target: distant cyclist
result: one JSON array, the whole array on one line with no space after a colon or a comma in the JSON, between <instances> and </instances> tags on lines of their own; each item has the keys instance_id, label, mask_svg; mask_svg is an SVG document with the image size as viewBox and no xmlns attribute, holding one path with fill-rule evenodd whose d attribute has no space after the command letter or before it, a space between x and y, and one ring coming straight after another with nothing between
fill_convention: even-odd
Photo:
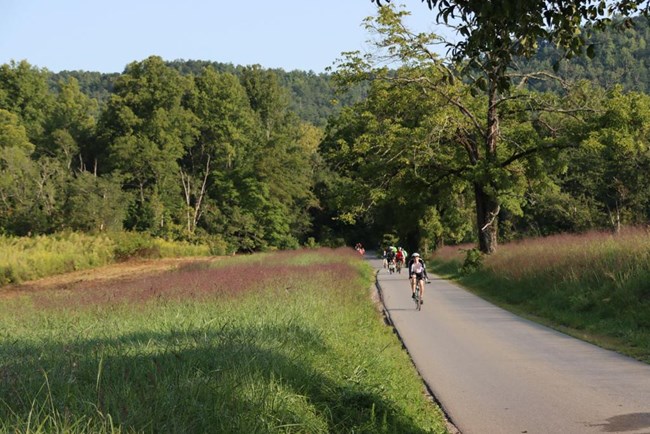
<instances>
[{"instance_id":1,"label":"distant cyclist","mask_svg":"<svg viewBox=\"0 0 650 434\"><path fill-rule=\"evenodd\" d=\"M395 253L392 248L393 247L389 247L386 252L386 257L387 263L390 267L391 262L394 262L395 258Z\"/></svg>"},{"instance_id":2,"label":"distant cyclist","mask_svg":"<svg viewBox=\"0 0 650 434\"><path fill-rule=\"evenodd\" d=\"M420 298L423 304L424 286L424 281L429 279L428 278L426 270L426 266L424 262L420 257L419 253L413 253L410 260L408 265L409 273L409 277L411 282L412 298L415 298L415 294L416 282L420 287Z\"/></svg>"},{"instance_id":3,"label":"distant cyclist","mask_svg":"<svg viewBox=\"0 0 650 434\"><path fill-rule=\"evenodd\" d=\"M397 268L398 271L402 270L400 269L404 266L405 256L402 247L398 247L398 251L396 252L395 257Z\"/></svg>"}]
</instances>

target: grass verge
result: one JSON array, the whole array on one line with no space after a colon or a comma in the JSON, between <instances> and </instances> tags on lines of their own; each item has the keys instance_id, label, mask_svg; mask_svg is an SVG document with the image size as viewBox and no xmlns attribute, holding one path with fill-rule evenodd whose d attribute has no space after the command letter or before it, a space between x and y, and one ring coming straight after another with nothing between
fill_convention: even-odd
<instances>
[{"instance_id":1,"label":"grass verge","mask_svg":"<svg viewBox=\"0 0 650 434\"><path fill-rule=\"evenodd\" d=\"M642 229L630 229L616 236L610 233L592 233L580 235L563 235L502 245L496 253L483 258L483 266L477 271L462 274L463 252L457 248L447 247L436 254L430 266L433 272L456 281L486 299L507 309L576 337L650 363L650 234Z\"/></svg>"}]
</instances>

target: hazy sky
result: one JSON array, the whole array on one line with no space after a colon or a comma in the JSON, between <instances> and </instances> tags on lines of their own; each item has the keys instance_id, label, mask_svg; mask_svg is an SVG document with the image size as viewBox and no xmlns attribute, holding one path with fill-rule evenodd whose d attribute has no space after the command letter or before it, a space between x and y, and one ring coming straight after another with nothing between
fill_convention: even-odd
<instances>
[{"instance_id":1,"label":"hazy sky","mask_svg":"<svg viewBox=\"0 0 650 434\"><path fill-rule=\"evenodd\" d=\"M376 14L376 5L369 0L155 0L0 0L0 64L26 59L33 66L56 72L63 70L81 70L105 72L122 72L128 63L142 60L151 55L161 56L165 60L185 59L214 61L239 65L259 64L263 67L322 72L336 60L343 51L365 50L369 35L361 25L365 17ZM392 0L397 4L404 4L412 13L407 25L418 31L434 31L433 14L420 0Z\"/></svg>"}]
</instances>

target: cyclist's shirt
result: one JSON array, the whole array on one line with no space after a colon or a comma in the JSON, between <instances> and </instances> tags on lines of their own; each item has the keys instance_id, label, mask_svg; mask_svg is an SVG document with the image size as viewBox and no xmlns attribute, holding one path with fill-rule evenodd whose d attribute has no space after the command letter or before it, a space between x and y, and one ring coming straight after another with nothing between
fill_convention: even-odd
<instances>
[{"instance_id":1,"label":"cyclist's shirt","mask_svg":"<svg viewBox=\"0 0 650 434\"><path fill-rule=\"evenodd\" d=\"M403 255L401 251L398 251L396 254L396 258L398 261L402 261L404 259Z\"/></svg>"}]
</instances>

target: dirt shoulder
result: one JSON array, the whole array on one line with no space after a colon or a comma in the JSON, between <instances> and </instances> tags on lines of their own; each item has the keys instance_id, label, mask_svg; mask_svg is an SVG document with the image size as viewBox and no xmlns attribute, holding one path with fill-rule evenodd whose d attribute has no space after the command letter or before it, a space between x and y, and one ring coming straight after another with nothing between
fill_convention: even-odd
<instances>
[{"instance_id":1,"label":"dirt shoulder","mask_svg":"<svg viewBox=\"0 0 650 434\"><path fill-rule=\"evenodd\" d=\"M0 287L0 297L8 297L26 291L34 291L64 289L69 290L89 284L97 285L108 284L115 281L134 280L176 269L189 264L213 262L219 257L184 257L182 258L145 259L132 260L100 267L51 276L28 282Z\"/></svg>"}]
</instances>

